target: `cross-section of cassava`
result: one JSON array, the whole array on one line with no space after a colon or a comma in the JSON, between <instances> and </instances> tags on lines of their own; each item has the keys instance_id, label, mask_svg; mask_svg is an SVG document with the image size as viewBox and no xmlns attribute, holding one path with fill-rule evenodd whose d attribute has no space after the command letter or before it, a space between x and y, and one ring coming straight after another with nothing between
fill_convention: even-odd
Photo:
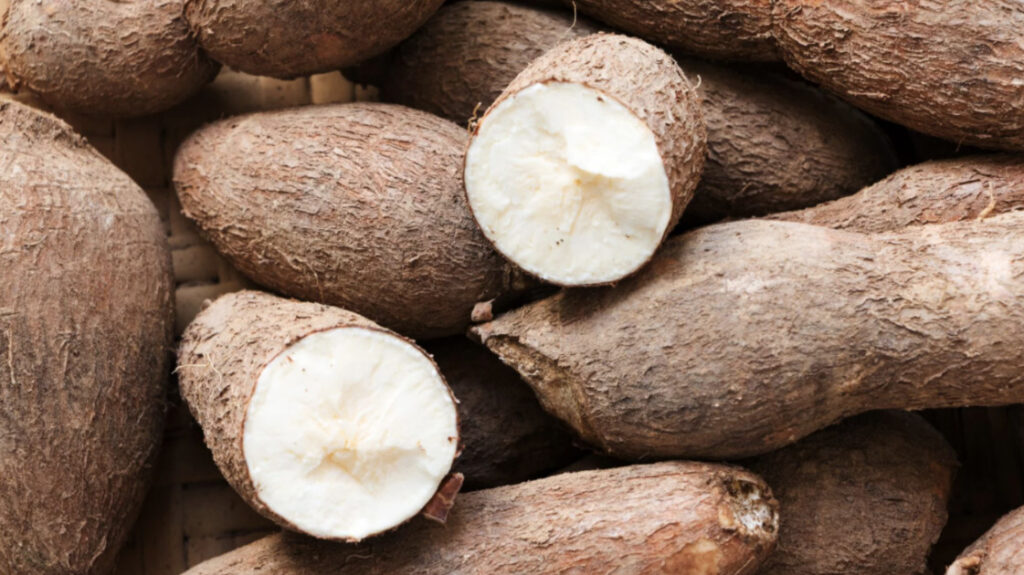
<instances>
[{"instance_id":1,"label":"cross-section of cassava","mask_svg":"<svg viewBox=\"0 0 1024 575\"><path fill-rule=\"evenodd\" d=\"M750 468L765 478L779 502L782 520L777 545L759 573L763 575L917 575L926 571L926 560L946 521L946 510L956 466L955 454L939 433L917 414L889 411L865 414L816 433L793 445L751 461Z\"/></svg>"},{"instance_id":2,"label":"cross-section of cassava","mask_svg":"<svg viewBox=\"0 0 1024 575\"><path fill-rule=\"evenodd\" d=\"M139 116L167 109L194 94L216 74L219 66L204 55L192 37L182 14L184 0L119 1L101 0L11 0L0 30L0 68L6 73L7 83L13 89L30 91L54 108L93 115Z\"/></svg>"},{"instance_id":3,"label":"cross-section of cassava","mask_svg":"<svg viewBox=\"0 0 1024 575\"><path fill-rule=\"evenodd\" d=\"M1001 405L1024 402L1024 333L1020 329L1024 299L1024 213L1007 213L986 220L917 227L893 234L867 235L787 222L748 221L711 226L671 240L644 271L614 289L567 291L507 314L474 329L478 336L533 386L546 409L571 424L584 440L614 455L631 458L687 456L726 458L759 454L781 447L844 417L872 409Z\"/></svg>"},{"instance_id":4,"label":"cross-section of cassava","mask_svg":"<svg viewBox=\"0 0 1024 575\"><path fill-rule=\"evenodd\" d=\"M461 496L445 527L421 520L397 532L359 546L332 545L288 535L274 535L192 568L187 575L247 575L258 571L283 575L435 575L487 573L496 575L585 573L595 575L630 573L656 573L753 575L774 544L778 523L776 504L763 480L737 467L681 462L662 463L565 474L526 483L480 491Z\"/></svg>"},{"instance_id":5,"label":"cross-section of cassava","mask_svg":"<svg viewBox=\"0 0 1024 575\"><path fill-rule=\"evenodd\" d=\"M434 362L413 343L349 311L313 303L296 302L252 290L222 296L196 318L183 335L178 364L181 392L200 425L221 471L244 500L260 513L287 528L327 539L355 541L392 529L418 514L443 486L459 447L455 400Z\"/></svg>"},{"instance_id":6,"label":"cross-section of cassava","mask_svg":"<svg viewBox=\"0 0 1024 575\"><path fill-rule=\"evenodd\" d=\"M461 334L469 323L473 306L508 292L521 277L493 249L476 226L466 204L461 172L467 136L464 129L430 114L388 104L345 104L260 113L224 120L197 131L182 145L175 160L174 181L183 209L225 257L256 282L293 297L344 307L415 339Z\"/></svg>"},{"instance_id":7,"label":"cross-section of cassava","mask_svg":"<svg viewBox=\"0 0 1024 575\"><path fill-rule=\"evenodd\" d=\"M466 155L465 183L471 209L484 234L502 254L529 273L555 284L575 286L608 284L633 273L646 263L677 221L692 196L703 167L706 145L704 122L695 89L670 56L643 41L619 35L596 34L559 45L536 60L514 80L478 124Z\"/></svg>"},{"instance_id":8,"label":"cross-section of cassava","mask_svg":"<svg viewBox=\"0 0 1024 575\"><path fill-rule=\"evenodd\" d=\"M1024 507L1006 515L978 540L966 549L946 571L946 575L1015 575L1024 572Z\"/></svg>"},{"instance_id":9,"label":"cross-section of cassava","mask_svg":"<svg viewBox=\"0 0 1024 575\"><path fill-rule=\"evenodd\" d=\"M59 119L13 102L0 103L0 574L81 575L108 572L140 507L161 438L173 323L171 257L157 211L141 189Z\"/></svg>"}]
</instances>

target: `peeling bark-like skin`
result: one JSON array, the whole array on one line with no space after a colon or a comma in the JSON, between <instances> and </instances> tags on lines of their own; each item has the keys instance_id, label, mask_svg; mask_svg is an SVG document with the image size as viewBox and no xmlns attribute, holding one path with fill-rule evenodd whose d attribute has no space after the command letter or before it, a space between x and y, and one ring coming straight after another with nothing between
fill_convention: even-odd
<instances>
[{"instance_id":1,"label":"peeling bark-like skin","mask_svg":"<svg viewBox=\"0 0 1024 575\"><path fill-rule=\"evenodd\" d=\"M758 573L764 575L917 575L926 571L926 558L947 520L946 508L957 463L954 452L939 433L918 415L901 412L877 412L859 416L812 435L795 444L752 461L749 468L766 478L780 504L781 523L777 546Z\"/></svg>"},{"instance_id":2,"label":"peeling bark-like skin","mask_svg":"<svg viewBox=\"0 0 1024 575\"><path fill-rule=\"evenodd\" d=\"M976 405L1005 405L1024 401L1024 344L1019 327L1024 294L1024 240L1019 233L1024 213L1009 213L983 221L916 227L899 234L866 235L786 222L748 221L712 226L670 240L642 272L613 289L565 291L474 328L474 333L530 383L546 409L570 424L586 442L622 458L679 457L731 458L761 454L786 445L842 418L873 409L914 409Z\"/></svg>"},{"instance_id":3,"label":"peeling bark-like skin","mask_svg":"<svg viewBox=\"0 0 1024 575\"><path fill-rule=\"evenodd\" d=\"M506 366L484 348L463 337L428 342L424 347L434 358L458 401L462 451L452 471L464 473L466 489L477 489L521 482L567 465L581 453L573 447L571 435L556 420L543 411L534 394L516 372Z\"/></svg>"},{"instance_id":4,"label":"peeling bark-like skin","mask_svg":"<svg viewBox=\"0 0 1024 575\"><path fill-rule=\"evenodd\" d=\"M598 33L560 44L537 59L518 75L489 109L488 114L506 99L535 84L557 82L583 85L615 99L632 112L652 130L664 164L672 197L672 214L665 232L667 236L692 198L705 163L707 134L697 91L670 55L643 41L622 35ZM487 122L486 114L479 123Z\"/></svg>"},{"instance_id":5,"label":"peeling bark-like skin","mask_svg":"<svg viewBox=\"0 0 1024 575\"><path fill-rule=\"evenodd\" d=\"M169 250L157 212L142 190L57 118L12 102L0 103L0 441L0 573L58 575L107 573L142 503L161 439L173 322L172 281Z\"/></svg>"},{"instance_id":6,"label":"peeling bark-like skin","mask_svg":"<svg viewBox=\"0 0 1024 575\"><path fill-rule=\"evenodd\" d=\"M496 488L462 495L444 527L418 519L400 531L359 546L332 545L287 535L271 536L194 567L186 575L239 575L255 573L282 575L447 575L451 573L536 574L566 574L675 573L733 575L753 574L774 544L777 526L776 504L762 479L736 467L686 462L671 462L565 474L512 486ZM746 494L760 494L764 502L756 505L743 502Z\"/></svg>"},{"instance_id":7,"label":"peeling bark-like skin","mask_svg":"<svg viewBox=\"0 0 1024 575\"><path fill-rule=\"evenodd\" d=\"M826 0L774 0L773 5L773 33L783 57L792 68L859 107L881 117L930 135L983 147L1024 151L1024 44L1020 41L1024 24L1024 5L1017 0Z\"/></svg>"},{"instance_id":8,"label":"peeling bark-like skin","mask_svg":"<svg viewBox=\"0 0 1024 575\"><path fill-rule=\"evenodd\" d=\"M444 0L351 0L345 1L303 0L184 0L185 16L200 44L213 58L233 68L247 73L287 79L299 76L331 71L355 64L384 52L410 35L440 7Z\"/></svg>"},{"instance_id":9,"label":"peeling bark-like skin","mask_svg":"<svg viewBox=\"0 0 1024 575\"><path fill-rule=\"evenodd\" d=\"M121 2L106 0L13 0L0 31L0 67L5 70L8 84L15 90L28 90L56 109L92 115L129 117L149 114L165 110L195 94L216 75L220 67L204 55L191 35L182 13L184 0L156 0Z\"/></svg>"},{"instance_id":10,"label":"peeling bark-like skin","mask_svg":"<svg viewBox=\"0 0 1024 575\"><path fill-rule=\"evenodd\" d=\"M766 219L793 221L865 233L875 233L900 230L908 226L970 220L1024 208L1024 158L1012 155L991 155L932 161L903 169L882 181L855 194L829 203L802 210L772 215Z\"/></svg>"},{"instance_id":11,"label":"peeling bark-like skin","mask_svg":"<svg viewBox=\"0 0 1024 575\"><path fill-rule=\"evenodd\" d=\"M179 387L192 414L202 427L205 441L222 473L239 495L257 512L284 527L296 531L300 530L267 506L259 497L249 473L243 450L244 425L249 403L263 369L291 345L311 334L342 327L358 327L378 330L400 337L381 328L371 321L347 310L323 305L286 299L256 291L239 291L222 296L197 316L183 334L178 356Z\"/></svg>"},{"instance_id":12,"label":"peeling bark-like skin","mask_svg":"<svg viewBox=\"0 0 1024 575\"><path fill-rule=\"evenodd\" d=\"M780 59L772 38L772 0L570 0L582 13L652 42L680 49L692 54L709 58L745 61L776 61Z\"/></svg>"},{"instance_id":13,"label":"peeling bark-like skin","mask_svg":"<svg viewBox=\"0 0 1024 575\"><path fill-rule=\"evenodd\" d=\"M1006 515L978 540L966 549L946 571L946 575L1016 575L1024 571L1024 508L1020 508Z\"/></svg>"},{"instance_id":14,"label":"peeling bark-like skin","mask_svg":"<svg viewBox=\"0 0 1024 575\"><path fill-rule=\"evenodd\" d=\"M197 131L182 145L175 160L174 184L185 213L234 266L258 283L293 297L344 307L415 339L460 334L468 326L473 306L513 290L520 276L496 253L478 229L466 203L461 174L467 134L453 124L422 112L387 104L343 104L258 113L221 121Z\"/></svg>"}]
</instances>

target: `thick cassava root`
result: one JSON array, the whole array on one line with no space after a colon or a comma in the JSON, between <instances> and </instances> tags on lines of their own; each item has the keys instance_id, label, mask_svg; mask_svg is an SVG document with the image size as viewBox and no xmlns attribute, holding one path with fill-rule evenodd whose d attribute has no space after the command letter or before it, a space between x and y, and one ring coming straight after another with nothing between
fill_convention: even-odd
<instances>
[{"instance_id":1,"label":"thick cassava root","mask_svg":"<svg viewBox=\"0 0 1024 575\"><path fill-rule=\"evenodd\" d=\"M200 44L213 58L236 69L252 74L286 78L331 71L355 64L384 52L411 34L437 10L444 0L352 0L341 2L314 0L279 2L268 0L184 0L186 17Z\"/></svg>"},{"instance_id":2,"label":"thick cassava root","mask_svg":"<svg viewBox=\"0 0 1024 575\"><path fill-rule=\"evenodd\" d=\"M139 116L167 109L194 94L215 76L219 66L204 55L190 34L182 13L184 0L156 0L144 2L118 2L106 0L11 0L0 31L0 67L6 74L7 83L13 90L28 90L53 108L92 115L113 116Z\"/></svg>"},{"instance_id":3,"label":"thick cassava root","mask_svg":"<svg viewBox=\"0 0 1024 575\"><path fill-rule=\"evenodd\" d=\"M696 463L673 462L566 474L521 484L462 495L444 527L422 521L359 547L333 545L282 535L269 537L193 568L187 575L240 575L263 571L280 575L403 575L446 575L450 573L545 574L578 572L599 575L618 573L680 573L753 574L774 543L777 527L776 504L763 480L738 468Z\"/></svg>"},{"instance_id":4,"label":"thick cassava root","mask_svg":"<svg viewBox=\"0 0 1024 575\"><path fill-rule=\"evenodd\" d=\"M1024 400L1023 349L1016 315L1024 298L1020 269L1024 255L1024 242L1018 233L1024 214L1011 213L976 222L917 227L898 234L871 236L786 222L747 221L708 227L669 241L644 272L613 289L566 291L474 328L476 335L532 385L546 409L570 424L585 441L613 455L630 458L692 456L726 458L760 454L781 447L842 418L868 410L1015 404Z\"/></svg>"},{"instance_id":5,"label":"thick cassava root","mask_svg":"<svg viewBox=\"0 0 1024 575\"><path fill-rule=\"evenodd\" d=\"M608 284L633 273L648 261L689 203L703 167L707 144L704 123L694 87L669 55L643 41L619 35L596 34L563 43L544 54L518 75L478 123L466 155L465 184L471 210L484 234L504 256L531 274L555 284L576 286Z\"/></svg>"},{"instance_id":6,"label":"thick cassava root","mask_svg":"<svg viewBox=\"0 0 1024 575\"><path fill-rule=\"evenodd\" d=\"M946 571L946 575L1014 575L1024 572L1024 507L1006 515L978 540L966 549Z\"/></svg>"},{"instance_id":7,"label":"thick cassava root","mask_svg":"<svg viewBox=\"0 0 1024 575\"><path fill-rule=\"evenodd\" d=\"M523 277L496 253L478 229L466 205L461 172L467 133L453 124L423 112L386 104L344 104L259 113L225 120L200 129L182 145L175 160L174 183L184 212L235 267L258 283L293 297L345 307L412 338L425 338L459 334L468 326L473 306L516 289Z\"/></svg>"},{"instance_id":8,"label":"thick cassava root","mask_svg":"<svg viewBox=\"0 0 1024 575\"><path fill-rule=\"evenodd\" d=\"M879 575L916 575L925 572L927 558L946 521L946 508L956 467L955 454L939 433L918 415L900 412L877 412L858 416L805 438L795 444L749 462L750 468L765 478L779 502L781 520L778 544L758 573L764 575Z\"/></svg>"},{"instance_id":9,"label":"thick cassava root","mask_svg":"<svg viewBox=\"0 0 1024 575\"><path fill-rule=\"evenodd\" d=\"M173 322L172 285L169 250L157 212L142 190L61 121L17 103L0 102L0 278L0 493L0 572L57 575L102 573L109 570L142 503L161 437Z\"/></svg>"},{"instance_id":10,"label":"thick cassava root","mask_svg":"<svg viewBox=\"0 0 1024 575\"><path fill-rule=\"evenodd\" d=\"M259 513L287 528L326 539L354 541L392 529L416 515L437 493L456 456L458 437L455 401L433 361L414 344L354 313L324 305L287 300L259 292L245 291L222 296L192 322L182 338L178 367L181 392L202 429L219 469L243 499Z\"/></svg>"}]
</instances>

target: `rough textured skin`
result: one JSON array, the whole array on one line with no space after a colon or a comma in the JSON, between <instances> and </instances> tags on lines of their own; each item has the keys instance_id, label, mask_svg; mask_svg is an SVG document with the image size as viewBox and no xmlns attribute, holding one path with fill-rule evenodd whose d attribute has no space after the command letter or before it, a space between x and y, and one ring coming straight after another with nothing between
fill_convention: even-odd
<instances>
[{"instance_id":1,"label":"rough textured skin","mask_svg":"<svg viewBox=\"0 0 1024 575\"><path fill-rule=\"evenodd\" d=\"M573 3L583 13L629 33L653 42L680 49L692 54L714 59L753 61L775 61L779 59L772 37L772 0L563 0L566 4Z\"/></svg>"},{"instance_id":2,"label":"rough textured skin","mask_svg":"<svg viewBox=\"0 0 1024 575\"><path fill-rule=\"evenodd\" d=\"M12 0L0 33L0 67L6 71L7 83L14 89L29 90L53 108L93 115L116 116L140 116L167 109L193 95L216 75L219 66L200 51L182 15L183 0L156 0L120 2L108 0Z\"/></svg>"},{"instance_id":3,"label":"rough textured skin","mask_svg":"<svg viewBox=\"0 0 1024 575\"><path fill-rule=\"evenodd\" d=\"M285 299L258 291L241 291L222 296L200 313L183 334L178 356L179 391L202 428L205 441L223 475L244 500L256 511L286 528L298 531L297 527L275 513L258 497L245 460L242 439L248 405L259 377L266 365L291 345L311 334L341 327L360 327L386 331L367 319L346 310L318 304Z\"/></svg>"},{"instance_id":4,"label":"rough textured skin","mask_svg":"<svg viewBox=\"0 0 1024 575\"><path fill-rule=\"evenodd\" d=\"M906 168L856 194L829 203L798 211L777 214L766 218L800 222L866 233L874 233L899 230L909 226L976 219L1024 208L1024 157L1009 155L990 155L933 161Z\"/></svg>"},{"instance_id":5,"label":"rough textured skin","mask_svg":"<svg viewBox=\"0 0 1024 575\"><path fill-rule=\"evenodd\" d=\"M1024 5L1018 0L774 0L773 5L773 33L780 50L788 64L803 75L871 113L931 135L985 147L1024 151L1024 45L1021 41L1021 31L1024 27Z\"/></svg>"},{"instance_id":6,"label":"rough textured skin","mask_svg":"<svg viewBox=\"0 0 1024 575\"><path fill-rule=\"evenodd\" d=\"M671 462L566 474L512 486L501 487L462 495L444 527L420 520L394 533L357 547L334 545L283 535L271 536L195 567L187 575L247 575L251 574L300 575L437 575L481 573L501 574L571 574L675 573L728 575L752 574L773 546L777 527L776 504L761 479L739 468L698 463ZM739 519L752 516L742 498L749 493L762 494L766 502L759 506L764 516L745 525Z\"/></svg>"},{"instance_id":7,"label":"rough textured skin","mask_svg":"<svg viewBox=\"0 0 1024 575\"><path fill-rule=\"evenodd\" d=\"M580 84L600 92L618 101L648 125L654 135L663 160L673 198L673 211L665 235L669 233L692 198L704 166L707 140L704 120L696 89L670 55L643 41L622 35L598 33L563 43L548 51L519 74L489 109L488 113L514 94L535 84L555 82ZM486 114L479 123L487 122Z\"/></svg>"},{"instance_id":8,"label":"rough textured skin","mask_svg":"<svg viewBox=\"0 0 1024 575\"><path fill-rule=\"evenodd\" d=\"M533 386L546 409L569 423L587 442L616 456L630 458L686 456L728 458L761 454L782 447L842 418L872 409L1003 405L1024 401L1024 352L1019 315L1024 299L1024 240L1019 233L1024 213L1009 213L983 221L915 227L902 233L871 236L788 222L747 221L711 226L669 241L643 272L612 289L566 291L474 328L474 333Z\"/></svg>"},{"instance_id":9,"label":"rough textured skin","mask_svg":"<svg viewBox=\"0 0 1024 575\"><path fill-rule=\"evenodd\" d=\"M965 550L947 570L945 575L1016 575L1024 571L1024 507L1006 515L981 538Z\"/></svg>"},{"instance_id":10,"label":"rough textured skin","mask_svg":"<svg viewBox=\"0 0 1024 575\"><path fill-rule=\"evenodd\" d=\"M109 569L141 504L161 437L173 322L172 280L166 239L157 212L142 190L57 118L8 101L0 106L0 375L0 573L56 575L102 573Z\"/></svg>"},{"instance_id":11,"label":"rough textured skin","mask_svg":"<svg viewBox=\"0 0 1024 575\"><path fill-rule=\"evenodd\" d=\"M252 74L286 78L331 71L355 64L384 52L410 35L440 7L444 0L350 0L341 2L320 0L184 0L186 17L200 44L213 58L235 69Z\"/></svg>"},{"instance_id":12,"label":"rough textured skin","mask_svg":"<svg viewBox=\"0 0 1024 575\"><path fill-rule=\"evenodd\" d=\"M415 339L463 333L475 303L492 299L514 288L517 276L480 233L466 205L461 173L467 133L453 124L422 112L386 104L342 104L260 113L224 120L197 131L182 145L175 160L174 183L184 211L227 259L252 280L290 296L348 308Z\"/></svg>"},{"instance_id":13,"label":"rough textured skin","mask_svg":"<svg viewBox=\"0 0 1024 575\"><path fill-rule=\"evenodd\" d=\"M463 337L428 342L424 347L433 356L459 403L460 434L462 442L462 451L452 470L464 474L466 490L516 483L535 478L568 464L581 453L573 447L571 437L556 420L543 411L533 393L514 370L510 369L484 348Z\"/></svg>"},{"instance_id":14,"label":"rough textured skin","mask_svg":"<svg viewBox=\"0 0 1024 575\"><path fill-rule=\"evenodd\" d=\"M939 433L918 415L901 412L877 412L859 416L812 435L791 446L751 461L750 468L766 478L780 504L781 523L777 546L758 574L770 575L918 575L926 570L926 558L946 522L946 508L956 467L955 454Z\"/></svg>"}]
</instances>

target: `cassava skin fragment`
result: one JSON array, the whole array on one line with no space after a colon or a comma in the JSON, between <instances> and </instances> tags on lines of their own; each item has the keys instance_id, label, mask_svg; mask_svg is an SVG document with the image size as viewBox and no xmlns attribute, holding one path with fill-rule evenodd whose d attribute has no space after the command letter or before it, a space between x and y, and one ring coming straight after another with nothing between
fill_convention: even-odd
<instances>
[{"instance_id":1,"label":"cassava skin fragment","mask_svg":"<svg viewBox=\"0 0 1024 575\"><path fill-rule=\"evenodd\" d=\"M530 482L461 495L445 527L419 520L396 532L359 546L331 545L287 535L271 536L194 567L186 575L238 575L263 572L279 575L447 575L451 573L533 574L704 573L745 575L754 573L775 542L778 520L775 501L761 479L737 467L685 462L670 462L566 474Z\"/></svg>"},{"instance_id":2,"label":"cassava skin fragment","mask_svg":"<svg viewBox=\"0 0 1024 575\"><path fill-rule=\"evenodd\" d=\"M868 112L927 134L977 146L1011 150L1024 150L1024 47L1020 33L1024 26L1024 5L1018 0L946 0L906 2L890 0L776 0L773 4L773 33L782 55L792 68Z\"/></svg>"},{"instance_id":3,"label":"cassava skin fragment","mask_svg":"<svg viewBox=\"0 0 1024 575\"><path fill-rule=\"evenodd\" d=\"M354 541L392 529L416 515L437 492L457 453L458 436L455 400L433 361L411 342L351 312L318 304L297 302L252 290L223 295L193 321L182 337L178 367L182 395L201 427L218 467L242 498L259 513L287 528L321 538Z\"/></svg>"},{"instance_id":4,"label":"cassava skin fragment","mask_svg":"<svg viewBox=\"0 0 1024 575\"><path fill-rule=\"evenodd\" d=\"M461 336L428 342L423 347L431 354L459 402L460 427L462 451L453 469L465 476L465 489L475 489L515 483L535 478L566 465L581 454L573 445L571 436L558 421L543 411L532 391L516 372L503 364L485 348Z\"/></svg>"},{"instance_id":5,"label":"cassava skin fragment","mask_svg":"<svg viewBox=\"0 0 1024 575\"><path fill-rule=\"evenodd\" d=\"M267 0L185 0L185 15L203 49L215 59L235 69L252 74L286 78L331 71L354 64L384 52L411 34L437 10L444 0L349 0L340 2L320 0L298 0L286 2Z\"/></svg>"},{"instance_id":6,"label":"cassava skin fragment","mask_svg":"<svg viewBox=\"0 0 1024 575\"><path fill-rule=\"evenodd\" d=\"M635 272L646 263L679 218L699 181L706 151L705 127L695 89L669 55L640 40L618 35L596 34L563 43L544 54L517 76L477 125L466 156L465 181L470 207L482 231L503 255L533 276L558 285L579 286L610 284Z\"/></svg>"},{"instance_id":7,"label":"cassava skin fragment","mask_svg":"<svg viewBox=\"0 0 1024 575\"><path fill-rule=\"evenodd\" d=\"M1017 575L1024 572L1024 508L1020 508L1006 515L978 540L966 549L946 571L946 575Z\"/></svg>"},{"instance_id":8,"label":"cassava skin fragment","mask_svg":"<svg viewBox=\"0 0 1024 575\"><path fill-rule=\"evenodd\" d=\"M584 14L652 42L683 50L688 53L713 59L752 61L775 61L779 59L771 34L772 0L563 0L567 4L572 3Z\"/></svg>"},{"instance_id":9,"label":"cassava skin fragment","mask_svg":"<svg viewBox=\"0 0 1024 575\"><path fill-rule=\"evenodd\" d=\"M14 102L0 103L0 381L0 574L79 575L108 572L141 506L161 438L173 323L172 284L170 254L158 213L143 191L61 120Z\"/></svg>"},{"instance_id":10,"label":"cassava skin fragment","mask_svg":"<svg viewBox=\"0 0 1024 575\"><path fill-rule=\"evenodd\" d=\"M54 108L91 115L114 116L139 116L165 110L193 95L216 75L219 67L199 50L182 15L183 0L159 0L121 2L108 0L12 0L0 31L0 67L6 72L7 82L12 89L29 91Z\"/></svg>"},{"instance_id":11,"label":"cassava skin fragment","mask_svg":"<svg viewBox=\"0 0 1024 575\"><path fill-rule=\"evenodd\" d=\"M1017 313L1024 303L1024 240L1019 233L1024 214L1014 212L982 221L915 227L899 233L872 236L788 222L748 221L711 226L670 240L644 271L613 289L567 291L519 309L473 329L475 334L531 384L546 409L570 424L585 441L611 454L623 458L666 457L731 458L761 454L786 445L842 418L873 409L915 409L977 405L1005 405L1024 401L1024 348Z\"/></svg>"},{"instance_id":12,"label":"cassava skin fragment","mask_svg":"<svg viewBox=\"0 0 1024 575\"><path fill-rule=\"evenodd\" d=\"M750 469L763 476L772 489L780 505L781 522L777 546L758 573L762 575L916 575L925 572L927 556L946 522L946 508L956 467L955 454L939 433L917 414L891 411L865 414L813 434L793 445L749 462Z\"/></svg>"},{"instance_id":13,"label":"cassava skin fragment","mask_svg":"<svg viewBox=\"0 0 1024 575\"><path fill-rule=\"evenodd\" d=\"M290 296L343 307L410 337L426 338L460 334L467 328L474 305L514 290L522 277L496 253L478 229L466 205L461 170L467 136L464 129L424 112L387 104L341 104L252 114L218 122L197 131L180 147L175 161L174 184L184 212L235 267L258 283Z\"/></svg>"}]
</instances>

